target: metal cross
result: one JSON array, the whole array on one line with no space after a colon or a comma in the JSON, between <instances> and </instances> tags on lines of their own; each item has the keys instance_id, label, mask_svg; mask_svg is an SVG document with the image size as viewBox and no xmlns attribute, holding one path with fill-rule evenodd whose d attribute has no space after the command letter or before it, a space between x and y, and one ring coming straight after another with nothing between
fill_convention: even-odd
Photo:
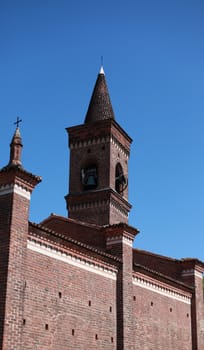
<instances>
[{"instance_id":1,"label":"metal cross","mask_svg":"<svg viewBox=\"0 0 204 350\"><path fill-rule=\"evenodd\" d=\"M19 127L19 123L22 122L22 118L21 120L18 116L17 119L17 121L13 123L15 124L17 128Z\"/></svg>"}]
</instances>

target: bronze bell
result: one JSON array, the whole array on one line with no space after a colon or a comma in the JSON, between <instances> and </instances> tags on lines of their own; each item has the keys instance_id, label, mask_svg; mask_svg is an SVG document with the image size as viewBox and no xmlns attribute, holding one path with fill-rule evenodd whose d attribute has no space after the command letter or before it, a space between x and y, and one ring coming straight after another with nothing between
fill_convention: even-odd
<instances>
[{"instance_id":1,"label":"bronze bell","mask_svg":"<svg viewBox=\"0 0 204 350\"><path fill-rule=\"evenodd\" d=\"M86 184L88 186L95 186L96 184L95 176L92 174L88 175L88 176Z\"/></svg>"}]
</instances>

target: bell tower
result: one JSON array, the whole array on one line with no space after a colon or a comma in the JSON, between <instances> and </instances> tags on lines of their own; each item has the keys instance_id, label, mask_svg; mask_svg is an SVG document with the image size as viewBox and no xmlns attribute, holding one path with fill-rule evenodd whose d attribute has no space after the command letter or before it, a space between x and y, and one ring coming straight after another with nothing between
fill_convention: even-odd
<instances>
[{"instance_id":1,"label":"bell tower","mask_svg":"<svg viewBox=\"0 0 204 350\"><path fill-rule=\"evenodd\" d=\"M67 202L68 216L71 218L90 223L101 225L115 224L121 222L128 223L128 216L131 206L128 201L128 163L130 151L131 138L127 134L116 121L113 110L110 98L103 68L101 66L94 88L85 119L84 124L67 128L69 137L70 159L69 190L69 194L65 197Z\"/></svg>"}]
</instances>

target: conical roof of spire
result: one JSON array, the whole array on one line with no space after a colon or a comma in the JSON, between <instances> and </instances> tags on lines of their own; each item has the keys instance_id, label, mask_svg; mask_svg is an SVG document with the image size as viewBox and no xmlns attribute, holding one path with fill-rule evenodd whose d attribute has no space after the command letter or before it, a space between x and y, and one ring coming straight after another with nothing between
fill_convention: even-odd
<instances>
[{"instance_id":1,"label":"conical roof of spire","mask_svg":"<svg viewBox=\"0 0 204 350\"><path fill-rule=\"evenodd\" d=\"M19 127L16 127L13 137L11 143L14 142L15 142L16 139L19 139L21 143L22 141L22 140Z\"/></svg>"},{"instance_id":2,"label":"conical roof of spire","mask_svg":"<svg viewBox=\"0 0 204 350\"><path fill-rule=\"evenodd\" d=\"M85 119L85 123L90 123L106 119L115 119L113 110L110 98L106 81L104 71L102 66L101 68L96 81L92 95L87 112Z\"/></svg>"}]
</instances>

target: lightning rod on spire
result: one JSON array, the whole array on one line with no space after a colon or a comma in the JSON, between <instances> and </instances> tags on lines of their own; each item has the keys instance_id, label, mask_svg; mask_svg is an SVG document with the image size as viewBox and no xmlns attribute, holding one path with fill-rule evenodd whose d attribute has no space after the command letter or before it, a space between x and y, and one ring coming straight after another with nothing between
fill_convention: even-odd
<instances>
[{"instance_id":1,"label":"lightning rod on spire","mask_svg":"<svg viewBox=\"0 0 204 350\"><path fill-rule=\"evenodd\" d=\"M101 63L100 74L106 74L104 73L103 64L103 56L101 56Z\"/></svg>"}]
</instances>

